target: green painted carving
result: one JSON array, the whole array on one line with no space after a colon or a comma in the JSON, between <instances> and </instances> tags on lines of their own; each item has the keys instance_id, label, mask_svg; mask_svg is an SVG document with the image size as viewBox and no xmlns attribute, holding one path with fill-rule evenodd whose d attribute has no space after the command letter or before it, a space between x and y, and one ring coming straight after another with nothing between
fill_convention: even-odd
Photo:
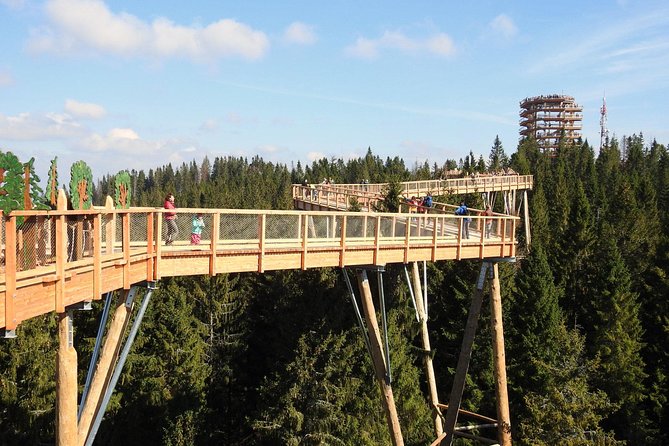
<instances>
[{"instance_id":1,"label":"green painted carving","mask_svg":"<svg viewBox=\"0 0 669 446\"><path fill-rule=\"evenodd\" d=\"M12 152L0 152L0 208L6 215L13 210L23 209L24 199L23 188L24 190L23 165Z\"/></svg>"},{"instance_id":2,"label":"green painted carving","mask_svg":"<svg viewBox=\"0 0 669 446\"><path fill-rule=\"evenodd\" d=\"M55 157L51 162L50 168L48 174L48 181L46 191L46 203L55 209L57 207L58 189L57 157Z\"/></svg>"},{"instance_id":3,"label":"green painted carving","mask_svg":"<svg viewBox=\"0 0 669 446\"><path fill-rule=\"evenodd\" d=\"M86 210L91 208L92 204L92 173L90 167L83 161L76 161L71 168L71 173L70 190L72 207L76 210Z\"/></svg>"},{"instance_id":4,"label":"green painted carving","mask_svg":"<svg viewBox=\"0 0 669 446\"><path fill-rule=\"evenodd\" d=\"M115 207L118 209L127 209L130 207L131 195L131 179L129 173L126 171L122 171L117 174L115 178Z\"/></svg>"}]
</instances>

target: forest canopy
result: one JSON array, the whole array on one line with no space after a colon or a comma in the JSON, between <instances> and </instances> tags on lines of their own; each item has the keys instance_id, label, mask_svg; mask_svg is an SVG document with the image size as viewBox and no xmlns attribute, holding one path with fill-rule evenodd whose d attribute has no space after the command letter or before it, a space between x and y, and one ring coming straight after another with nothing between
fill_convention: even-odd
<instances>
[{"instance_id":1,"label":"forest canopy","mask_svg":"<svg viewBox=\"0 0 669 446\"><path fill-rule=\"evenodd\" d=\"M319 183L325 178L337 183L386 182L444 178L456 168L465 174L510 168L520 174L534 174L535 186L529 197L533 246L514 264L500 264L513 440L522 445L669 444L669 194L669 154L665 145L635 135L608 142L598 153L586 142L562 146L552 157L542 153L533 140L523 140L510 157L496 138L488 158L471 153L461 160L407 165L400 157L382 159L369 149L364 157L348 160L323 158L308 165L287 166L253 158L226 157L128 172L122 182L132 206L161 206L166 193L174 193L177 207L291 209L291 183ZM370 359L339 269L304 270L161 279L97 437L96 444L157 445L219 444L234 445L374 445L391 443ZM0 341L0 444L48 444L54 442L56 316L49 314L21 323L16 339ZM401 265L387 265L384 278L395 398L406 445L426 445L434 440L423 369L420 333ZM442 262L427 264L431 345L440 399L446 402L451 386L471 294L480 265L476 261ZM484 305L461 407L495 417L495 396L487 305ZM96 304L93 311L75 314L75 340L79 361L79 383L83 385L102 307ZM94 206L116 195L117 176L104 176L91 188ZM461 197L434 197L455 204ZM457 444L474 444L459 438Z\"/></svg>"}]
</instances>

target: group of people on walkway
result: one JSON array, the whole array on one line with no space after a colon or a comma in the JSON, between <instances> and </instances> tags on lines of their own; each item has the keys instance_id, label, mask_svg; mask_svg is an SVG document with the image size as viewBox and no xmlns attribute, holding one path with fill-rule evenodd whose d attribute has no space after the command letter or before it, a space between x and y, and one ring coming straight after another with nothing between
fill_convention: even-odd
<instances>
[{"instance_id":1,"label":"group of people on walkway","mask_svg":"<svg viewBox=\"0 0 669 446\"><path fill-rule=\"evenodd\" d=\"M463 216L462 231L462 237L468 240L469 236L469 228L472 218L468 215L470 214L465 202L463 201L460 205L455 211L455 215ZM493 212L490 205L487 205L485 211L481 215L485 216L485 237L490 238L492 231L492 225L493 219L489 217L493 217Z\"/></svg>"},{"instance_id":2,"label":"group of people on walkway","mask_svg":"<svg viewBox=\"0 0 669 446\"><path fill-rule=\"evenodd\" d=\"M406 203L408 204L409 208L409 213L415 213L413 212L424 213L428 213L428 211L433 205L433 201L431 193L428 192L426 196L421 198L421 197L412 196L410 199L406 199Z\"/></svg>"},{"instance_id":3,"label":"group of people on walkway","mask_svg":"<svg viewBox=\"0 0 669 446\"><path fill-rule=\"evenodd\" d=\"M176 221L178 217L176 212L165 212L164 216L166 228L166 245L172 245L179 233L179 229ZM191 224L191 237L190 241L191 245L196 245L200 244L202 231L205 227L203 215L204 214L198 213L193 216ZM164 208L170 210L176 210L175 199L173 194L169 193L165 198L164 203Z\"/></svg>"}]
</instances>

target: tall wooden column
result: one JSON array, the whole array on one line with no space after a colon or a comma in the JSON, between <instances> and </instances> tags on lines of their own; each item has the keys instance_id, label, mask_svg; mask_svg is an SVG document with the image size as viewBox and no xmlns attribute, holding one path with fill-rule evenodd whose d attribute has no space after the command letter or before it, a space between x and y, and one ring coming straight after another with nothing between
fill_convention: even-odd
<instances>
[{"instance_id":1,"label":"tall wooden column","mask_svg":"<svg viewBox=\"0 0 669 446\"><path fill-rule=\"evenodd\" d=\"M387 380L387 366L385 362L379 328L368 279L365 270L357 270L357 276L366 323L369 336L371 354L376 377L378 383L382 394L383 404L390 431L391 438L393 446L404 446L403 440L391 385Z\"/></svg>"},{"instance_id":2,"label":"tall wooden column","mask_svg":"<svg viewBox=\"0 0 669 446\"><path fill-rule=\"evenodd\" d=\"M422 298L422 289L419 272L418 263L414 261L413 266L413 283L415 294L416 307L421 325L421 331L423 348L425 352L424 357L424 363L430 397L430 402L433 409L433 414L434 428L436 436L442 435L443 431L442 419L437 407L439 401L431 352L431 348L427 323L427 317Z\"/></svg>"},{"instance_id":3,"label":"tall wooden column","mask_svg":"<svg viewBox=\"0 0 669 446\"><path fill-rule=\"evenodd\" d=\"M57 355L57 377L56 386L57 400L56 404L57 412L56 435L58 446L76 446L77 438L77 398L78 394L77 379L77 353L73 345L72 320L72 311L58 314L59 319L58 324L59 349Z\"/></svg>"},{"instance_id":4,"label":"tall wooden column","mask_svg":"<svg viewBox=\"0 0 669 446\"><path fill-rule=\"evenodd\" d=\"M494 371L498 427L498 440L501 446L509 446L512 444L509 405L507 387L507 382L505 364L505 353L503 329L501 296L498 269L498 264L493 262L492 267L493 273L491 287L491 297L490 301L491 309L491 328L493 339L493 349Z\"/></svg>"}]
</instances>

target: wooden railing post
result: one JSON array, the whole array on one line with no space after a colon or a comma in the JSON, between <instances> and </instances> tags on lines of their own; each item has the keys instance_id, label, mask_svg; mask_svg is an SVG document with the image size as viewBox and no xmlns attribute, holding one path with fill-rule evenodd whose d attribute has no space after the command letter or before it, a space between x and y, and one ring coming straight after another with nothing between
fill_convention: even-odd
<instances>
[{"instance_id":1,"label":"wooden railing post","mask_svg":"<svg viewBox=\"0 0 669 446\"><path fill-rule=\"evenodd\" d=\"M259 244L258 267L258 272L264 272L264 268L263 264L265 252L266 223L266 213L258 214L258 236Z\"/></svg>"},{"instance_id":2,"label":"wooden railing post","mask_svg":"<svg viewBox=\"0 0 669 446\"><path fill-rule=\"evenodd\" d=\"M154 221L154 215L152 212L148 212L146 218L147 240L146 250L147 248L147 258L146 262L147 267L146 280L149 281L154 281L154 270L155 258L154 254L155 246Z\"/></svg>"},{"instance_id":3,"label":"wooden railing post","mask_svg":"<svg viewBox=\"0 0 669 446\"><path fill-rule=\"evenodd\" d=\"M122 214L122 241L123 263L123 289L130 289L131 284L130 275L130 214L126 212L127 213Z\"/></svg>"},{"instance_id":4,"label":"wooden railing post","mask_svg":"<svg viewBox=\"0 0 669 446\"><path fill-rule=\"evenodd\" d=\"M15 312L17 261L17 257L16 252L17 248L16 231L17 226L16 221L16 217L12 216L8 216L6 220L5 255L5 309L5 330L15 330L17 323Z\"/></svg>"},{"instance_id":5,"label":"wooden railing post","mask_svg":"<svg viewBox=\"0 0 669 446\"><path fill-rule=\"evenodd\" d=\"M217 253L218 241L220 234L220 214L217 212L212 215L211 240L210 248L211 250L211 254L209 272L210 276L214 276L218 273L216 272L217 266Z\"/></svg>"},{"instance_id":6,"label":"wooden railing post","mask_svg":"<svg viewBox=\"0 0 669 446\"><path fill-rule=\"evenodd\" d=\"M375 241L374 260L374 264L377 265L379 264L379 248L381 229L381 217L377 216L375 220L376 224L375 231ZM393 221L394 219L396 217L393 217Z\"/></svg>"},{"instance_id":7,"label":"wooden railing post","mask_svg":"<svg viewBox=\"0 0 669 446\"><path fill-rule=\"evenodd\" d=\"M101 298L102 291L102 274L101 259L102 251L101 253L102 233L102 217L99 213L94 215L93 220L93 261L94 265L93 270L93 298L97 300Z\"/></svg>"},{"instance_id":8,"label":"wooden railing post","mask_svg":"<svg viewBox=\"0 0 669 446\"><path fill-rule=\"evenodd\" d=\"M156 246L155 250L154 273L154 278L157 282L161 277L161 273L160 269L161 267L162 241L162 234L163 212L155 212L156 218L155 222L156 230L155 236Z\"/></svg>"},{"instance_id":9,"label":"wooden railing post","mask_svg":"<svg viewBox=\"0 0 669 446\"><path fill-rule=\"evenodd\" d=\"M340 248L340 253L339 266L344 268L345 264L346 240L347 220L347 216L343 214L342 219L341 227Z\"/></svg>"},{"instance_id":10,"label":"wooden railing post","mask_svg":"<svg viewBox=\"0 0 669 446\"><path fill-rule=\"evenodd\" d=\"M55 299L54 308L57 313L65 313L64 299L65 293L65 266L67 259L67 247L68 241L66 215L58 215L56 218L56 268ZM67 210L67 199L64 190L60 188L58 197L57 208L58 212Z\"/></svg>"}]
</instances>

